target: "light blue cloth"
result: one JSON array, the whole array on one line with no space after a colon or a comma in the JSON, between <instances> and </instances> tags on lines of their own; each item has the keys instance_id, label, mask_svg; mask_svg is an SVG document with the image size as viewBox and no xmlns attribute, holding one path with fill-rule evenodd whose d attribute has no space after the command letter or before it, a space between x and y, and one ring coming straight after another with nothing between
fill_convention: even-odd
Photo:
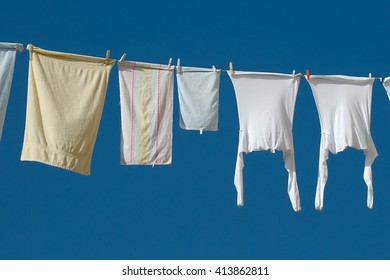
<instances>
[{"instance_id":1,"label":"light blue cloth","mask_svg":"<svg viewBox=\"0 0 390 280\"><path fill-rule=\"evenodd\" d=\"M0 141L2 134L4 121L11 87L13 77L14 67L15 63L16 51L22 51L24 47L20 44L14 43L0 43Z\"/></svg>"},{"instance_id":2,"label":"light blue cloth","mask_svg":"<svg viewBox=\"0 0 390 280\"><path fill-rule=\"evenodd\" d=\"M180 128L188 130L198 130L202 133L203 130L214 131L218 131L218 118L219 92L220 72L222 70L190 67L177 67L177 80L180 110Z\"/></svg>"}]
</instances>

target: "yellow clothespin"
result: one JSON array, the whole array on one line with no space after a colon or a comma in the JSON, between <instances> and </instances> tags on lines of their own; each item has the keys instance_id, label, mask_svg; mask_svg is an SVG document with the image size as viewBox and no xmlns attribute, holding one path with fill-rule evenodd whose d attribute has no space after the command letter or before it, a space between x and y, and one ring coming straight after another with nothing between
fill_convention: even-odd
<instances>
[{"instance_id":1,"label":"yellow clothespin","mask_svg":"<svg viewBox=\"0 0 390 280\"><path fill-rule=\"evenodd\" d=\"M234 75L233 64L231 61L229 64L229 68L230 70L229 71L231 76Z\"/></svg>"},{"instance_id":2,"label":"yellow clothespin","mask_svg":"<svg viewBox=\"0 0 390 280\"><path fill-rule=\"evenodd\" d=\"M110 53L110 50L107 50L106 52L105 65L108 65Z\"/></svg>"},{"instance_id":3,"label":"yellow clothespin","mask_svg":"<svg viewBox=\"0 0 390 280\"><path fill-rule=\"evenodd\" d=\"M180 73L181 72L180 59L179 57L177 60L177 64L176 69L177 73Z\"/></svg>"},{"instance_id":4,"label":"yellow clothespin","mask_svg":"<svg viewBox=\"0 0 390 280\"><path fill-rule=\"evenodd\" d=\"M126 53L124 53L118 62L118 65L120 65L125 58L126 57Z\"/></svg>"}]
</instances>

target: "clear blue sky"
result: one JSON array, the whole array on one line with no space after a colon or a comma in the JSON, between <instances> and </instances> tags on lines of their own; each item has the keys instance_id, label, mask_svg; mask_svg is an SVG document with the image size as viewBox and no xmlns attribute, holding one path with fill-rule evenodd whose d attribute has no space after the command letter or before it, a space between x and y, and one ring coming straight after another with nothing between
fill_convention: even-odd
<instances>
[{"instance_id":1,"label":"clear blue sky","mask_svg":"<svg viewBox=\"0 0 390 280\"><path fill-rule=\"evenodd\" d=\"M120 115L117 65L112 70L99 132L92 161L91 177L33 162L20 162L24 129L27 89L28 55L27 51L17 54L14 78L0 149L0 259L390 259L390 190L388 169L390 161L389 136L390 103L381 84L376 80L373 92L371 130L379 155L373 166L374 186L374 210L366 208L366 187L363 180L364 153L351 148L328 159L329 177L326 190L324 212L317 212L314 207L320 137L319 119L309 84L302 78L297 99L294 122L294 138L298 179L303 211L297 214L292 210L287 193L287 177L281 153L258 152L246 155L244 172L246 203L241 209L236 206L236 192L233 181L238 139L238 118L234 91L226 72L221 75L219 131L200 133L181 130L179 126L179 108L175 81L173 156L173 166L120 166ZM31 43L45 49L103 57L107 49L111 49L111 57L119 59L125 51L128 60L167 63L169 58L181 58L182 65L191 66L227 68L229 61L233 61L235 69L289 73L295 70L303 73L308 67L312 74L342 74L356 76L390 76L390 37L388 31L390 3L386 1L372 1L365 3L326 1L319 4L305 1L197 1L37 1L5 1L2 5L0 41L7 42Z\"/></svg>"}]
</instances>

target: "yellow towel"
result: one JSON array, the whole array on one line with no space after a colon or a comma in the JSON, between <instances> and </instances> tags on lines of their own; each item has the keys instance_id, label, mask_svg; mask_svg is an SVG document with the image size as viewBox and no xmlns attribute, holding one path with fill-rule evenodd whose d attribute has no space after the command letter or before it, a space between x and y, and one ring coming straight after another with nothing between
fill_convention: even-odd
<instances>
[{"instance_id":1,"label":"yellow towel","mask_svg":"<svg viewBox=\"0 0 390 280\"><path fill-rule=\"evenodd\" d=\"M35 161L80 173L86 175L90 175L90 165L103 107L110 73L115 61L102 58L48 51L29 45L30 53L27 108L24 140L21 160Z\"/></svg>"}]
</instances>

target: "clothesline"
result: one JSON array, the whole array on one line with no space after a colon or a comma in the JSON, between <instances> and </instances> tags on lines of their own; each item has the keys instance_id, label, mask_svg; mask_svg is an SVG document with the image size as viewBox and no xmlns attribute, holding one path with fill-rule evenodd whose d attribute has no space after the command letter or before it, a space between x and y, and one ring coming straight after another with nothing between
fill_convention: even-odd
<instances>
[{"instance_id":1,"label":"clothesline","mask_svg":"<svg viewBox=\"0 0 390 280\"><path fill-rule=\"evenodd\" d=\"M211 66L214 71L219 71L229 73L230 71L231 75L234 75L233 63L231 61L229 64L229 70L220 69L216 69L215 66ZM180 72L180 66L181 68L180 62L180 58L178 58L177 63L177 65L172 65L172 58L170 58L168 64L168 68L169 70L172 66L172 70L176 68L177 71ZM372 77L370 72L369 74L369 78L373 78L374 80L378 80L382 83L383 83L384 77ZM124 60L127 54L125 52L119 60L113 60L117 62L119 66L123 60ZM110 54L110 50L108 50L107 49L105 58L107 62L109 59ZM19 46L19 45L15 48L19 51L22 52L24 49L23 45ZM32 47L30 44L25 48L31 52L33 51ZM300 76L303 74L295 74L295 70L294 69L292 75L295 76ZM310 78L309 70L306 70L306 77Z\"/></svg>"},{"instance_id":2,"label":"clothesline","mask_svg":"<svg viewBox=\"0 0 390 280\"><path fill-rule=\"evenodd\" d=\"M180 127L187 130L218 131L218 113L220 73L227 72L233 84L237 100L240 123L239 142L234 183L237 191L237 205L243 206L243 181L244 153L263 150L282 150L288 175L288 191L294 211L300 211L300 201L295 168L295 161L292 134L292 122L299 80L302 75L293 70L291 74L264 72L233 71L233 62L229 62L229 71L213 68L181 67L179 58L175 67L171 57L167 65L133 61L124 61L125 53L119 61L109 58L111 51L107 50L105 58L50 51L27 45L30 54L25 131L21 159L25 161L35 161L69 170L89 176L91 160L104 103L110 73L116 61L118 63L121 116L121 165L166 165L172 163L172 139L174 76L175 68L180 110ZM390 78L372 77L371 73L366 77L354 77L342 75L311 75L307 69L305 77L313 92L320 118L322 135L320 149L319 171L316 195L316 209L322 210L324 192L327 176L327 166L328 152L337 153L348 147L356 147L365 152L366 157L364 173L364 179L368 188L367 206L372 209L373 201L372 173L371 166L377 154L369 129L372 85L375 79L381 81L390 99ZM8 49L0 52L3 67L8 70L0 73L8 74L0 90L0 113L0 138L10 89L16 53L24 47L20 44L0 43L0 47ZM369 108L361 113L360 108Z\"/></svg>"}]
</instances>

